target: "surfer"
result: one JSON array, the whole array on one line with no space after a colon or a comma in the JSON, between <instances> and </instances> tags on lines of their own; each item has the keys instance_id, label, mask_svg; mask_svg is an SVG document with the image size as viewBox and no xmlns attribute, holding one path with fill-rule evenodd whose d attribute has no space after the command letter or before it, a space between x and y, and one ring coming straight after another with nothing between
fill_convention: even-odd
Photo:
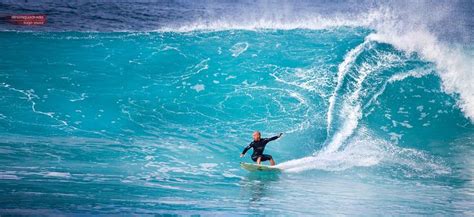
<instances>
[{"instance_id":1,"label":"surfer","mask_svg":"<svg viewBox=\"0 0 474 217\"><path fill-rule=\"evenodd\" d=\"M281 137L283 133L281 133L277 136L276 136L269 138L261 138L261 134L258 130L253 133L253 141L246 147L244 149L240 156L242 158L250 148L253 148L253 152L251 157L253 161L259 164L263 161L267 161L268 160L270 161L270 165L273 166L275 165L275 162L271 155L265 154L263 154L266 144L271 141L275 140Z\"/></svg>"}]
</instances>

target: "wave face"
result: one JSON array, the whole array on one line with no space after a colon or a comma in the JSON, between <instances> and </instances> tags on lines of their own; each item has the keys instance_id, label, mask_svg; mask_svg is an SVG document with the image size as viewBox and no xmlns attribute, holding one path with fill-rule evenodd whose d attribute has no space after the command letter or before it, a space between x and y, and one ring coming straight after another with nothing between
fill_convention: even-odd
<instances>
[{"instance_id":1,"label":"wave face","mask_svg":"<svg viewBox=\"0 0 474 217\"><path fill-rule=\"evenodd\" d=\"M436 16L415 12L426 5L421 2L406 8L391 2L386 8L373 3L319 6L315 3L285 4L274 8L271 3L259 4L248 11L243 10L248 1L237 4L221 3L201 9L198 3L171 3L153 5L134 17L124 7L143 7L124 3L106 7L118 13L92 11L105 5L85 4L81 7L93 10L75 24L64 20L32 31L16 31L20 28L1 24L0 41L0 192L0 213L21 215L108 214L251 215L318 215L363 213L367 215L390 215L423 214L472 215L473 193L474 96L470 34L465 25L455 26L448 32L438 27L455 19L452 11L462 15L471 3L458 2L431 6L439 12ZM248 173L239 168L239 153L250 141L253 130L261 130L265 138L284 131L284 137L268 145L266 152L274 156L283 174ZM31 10L32 4L3 4L2 12ZM52 20L81 11L75 4L61 7L62 12L52 15ZM160 25L151 25L148 14L160 17ZM177 12L193 13L186 18L172 19ZM126 32L89 32L104 28L109 31L129 28ZM59 23L80 31L66 33ZM51 3L45 9L58 8L58 3ZM85 22L94 17L95 25ZM154 7L168 10L153 12Z\"/></svg>"}]
</instances>

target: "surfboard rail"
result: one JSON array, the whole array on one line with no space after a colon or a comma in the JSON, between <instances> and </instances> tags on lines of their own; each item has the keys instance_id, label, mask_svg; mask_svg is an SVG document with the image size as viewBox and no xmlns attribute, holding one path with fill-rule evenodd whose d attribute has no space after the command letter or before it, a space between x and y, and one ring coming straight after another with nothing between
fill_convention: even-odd
<instances>
[{"instance_id":1,"label":"surfboard rail","mask_svg":"<svg viewBox=\"0 0 474 217\"><path fill-rule=\"evenodd\" d=\"M273 166L260 165L251 163L240 162L240 166L244 169L252 172L261 171L268 171L279 172L282 170L278 168L277 167Z\"/></svg>"}]
</instances>

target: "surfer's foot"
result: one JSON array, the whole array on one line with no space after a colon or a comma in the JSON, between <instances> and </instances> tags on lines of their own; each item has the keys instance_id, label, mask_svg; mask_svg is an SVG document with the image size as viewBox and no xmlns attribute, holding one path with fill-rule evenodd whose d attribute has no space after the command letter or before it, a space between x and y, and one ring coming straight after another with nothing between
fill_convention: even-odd
<instances>
[{"instance_id":1,"label":"surfer's foot","mask_svg":"<svg viewBox=\"0 0 474 217\"><path fill-rule=\"evenodd\" d=\"M261 163L261 157L258 157L256 162L259 166Z\"/></svg>"},{"instance_id":2,"label":"surfer's foot","mask_svg":"<svg viewBox=\"0 0 474 217\"><path fill-rule=\"evenodd\" d=\"M270 159L270 165L272 166L276 165L275 161L272 159L274 158Z\"/></svg>"}]
</instances>

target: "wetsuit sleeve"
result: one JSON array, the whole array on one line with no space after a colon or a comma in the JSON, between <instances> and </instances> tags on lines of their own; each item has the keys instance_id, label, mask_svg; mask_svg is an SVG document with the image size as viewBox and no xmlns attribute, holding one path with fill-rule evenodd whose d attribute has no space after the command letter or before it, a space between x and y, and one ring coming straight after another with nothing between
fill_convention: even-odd
<instances>
[{"instance_id":1,"label":"wetsuit sleeve","mask_svg":"<svg viewBox=\"0 0 474 217\"><path fill-rule=\"evenodd\" d=\"M252 147L252 143L251 143L246 147L245 147L242 153L244 156L248 150Z\"/></svg>"},{"instance_id":2,"label":"wetsuit sleeve","mask_svg":"<svg viewBox=\"0 0 474 217\"><path fill-rule=\"evenodd\" d=\"M266 141L269 142L275 140L279 138L279 136L273 136L275 137L267 138Z\"/></svg>"}]
</instances>

